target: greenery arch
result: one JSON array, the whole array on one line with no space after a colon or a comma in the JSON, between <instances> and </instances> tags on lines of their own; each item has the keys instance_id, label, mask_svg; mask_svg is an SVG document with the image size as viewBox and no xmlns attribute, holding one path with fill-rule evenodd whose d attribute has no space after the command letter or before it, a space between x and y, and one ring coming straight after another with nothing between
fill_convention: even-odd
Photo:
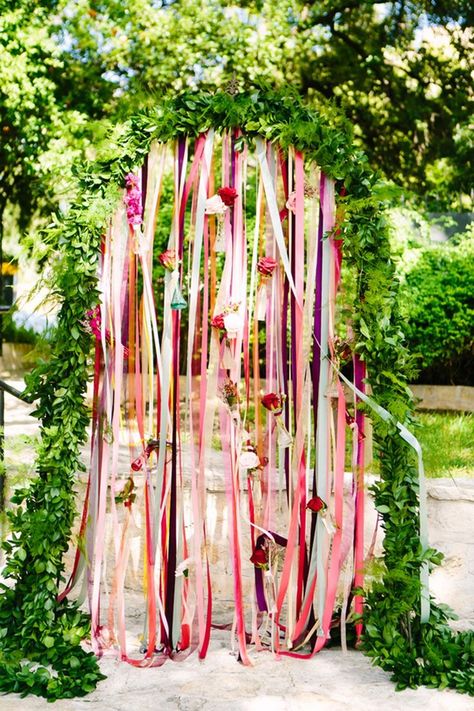
<instances>
[{"instance_id":1,"label":"greenery arch","mask_svg":"<svg viewBox=\"0 0 474 711\"><path fill-rule=\"evenodd\" d=\"M156 110L133 117L113 156L88 167L80 175L81 192L74 206L49 229L49 238L55 242L60 253L55 291L62 304L51 360L38 366L29 379L28 391L39 403L35 415L41 419L41 441L37 461L38 476L27 488L16 491L12 501L19 506L9 515L13 534L3 545L8 557L0 604L0 690L8 692L34 693L52 699L88 694L102 677L95 656L84 651L79 642L88 634L88 618L66 599L58 601L58 589L64 573L63 556L67 550L75 513L74 482L80 468L79 447L85 440L89 415L83 398L90 373L91 341L80 328L85 313L97 303L96 267L103 227L120 197L125 175L144 160L152 140L167 142L183 135L196 136L210 127L221 129L239 127L248 142L260 135L286 149L291 145L313 158L342 191L337 200L345 211L340 230L345 258L357 271L354 317L358 354L367 362L374 399L403 424L412 422L412 399L407 386L411 365L403 344L387 230L376 176L372 173L363 154L352 145L350 127L329 109L319 114L306 108L294 92L268 93L258 90L247 94L185 94L163 102ZM383 516L385 558L383 581L375 583L365 598L363 650L390 673L400 688L422 684L474 693L472 666L474 643L472 632L455 635L446 624L450 612L433 603L429 623L420 624L420 568L425 560L436 565L441 558L434 550L422 550L419 535L418 476L412 450L399 436L394 423L375 420L375 440L381 455L381 479L374 487L376 506Z\"/></svg>"}]
</instances>

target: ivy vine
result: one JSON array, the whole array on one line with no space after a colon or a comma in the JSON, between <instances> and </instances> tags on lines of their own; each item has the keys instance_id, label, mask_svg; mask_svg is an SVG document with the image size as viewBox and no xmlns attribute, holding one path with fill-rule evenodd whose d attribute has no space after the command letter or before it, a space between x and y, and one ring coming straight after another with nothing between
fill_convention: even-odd
<instances>
[{"instance_id":1,"label":"ivy vine","mask_svg":"<svg viewBox=\"0 0 474 711\"><path fill-rule=\"evenodd\" d=\"M91 373L91 341L80 327L85 313L98 302L96 270L102 231L116 205L125 174L142 163L153 140L170 141L180 135L196 136L211 127L220 130L239 126L249 144L259 134L287 149L291 144L313 160L346 191L339 201L344 207L344 221L341 227L345 258L358 274L353 310L358 352L367 363L375 399L403 423L411 425L414 405L407 384L411 375L411 363L404 346L396 299L397 292L377 174L372 174L365 157L352 143L350 125L329 107L320 114L305 107L295 92L268 92L257 90L241 95L184 93L131 120L113 155L85 168L80 177L80 196L75 205L50 228L48 237L57 247L61 256L57 271L56 293L62 304L51 360L38 365L26 384L29 394L39 401L36 415L41 421L41 441L37 458L37 476L28 487L14 492L15 509L9 513L12 535L3 545L7 558L0 600L0 691L40 694L51 700L87 694L102 678L95 655L85 652L80 643L89 633L89 618L70 600L57 601L59 587L64 579L64 561L76 512L74 487L80 467L79 448L85 441L89 416L83 396ZM383 517L385 562L383 579L365 594L363 650L378 664L391 673L399 688L422 684L474 694L474 633L453 633L448 625L449 609L432 601L430 622L420 624L420 565L427 558L432 566L440 562L440 555L431 549L423 553L419 540L418 479L412 452L390 424L374 421L374 434L381 461L381 479L374 487L375 503Z\"/></svg>"}]
</instances>

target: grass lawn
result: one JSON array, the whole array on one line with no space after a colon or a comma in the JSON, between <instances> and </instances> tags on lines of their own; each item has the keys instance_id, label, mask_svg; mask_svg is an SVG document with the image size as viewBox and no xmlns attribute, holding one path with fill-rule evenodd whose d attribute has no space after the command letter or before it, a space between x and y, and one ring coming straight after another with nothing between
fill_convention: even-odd
<instances>
[{"instance_id":1,"label":"grass lawn","mask_svg":"<svg viewBox=\"0 0 474 711\"><path fill-rule=\"evenodd\" d=\"M454 412L418 412L419 428L415 433L421 443L423 451L426 477L474 477L474 413L466 414Z\"/></svg>"}]
</instances>

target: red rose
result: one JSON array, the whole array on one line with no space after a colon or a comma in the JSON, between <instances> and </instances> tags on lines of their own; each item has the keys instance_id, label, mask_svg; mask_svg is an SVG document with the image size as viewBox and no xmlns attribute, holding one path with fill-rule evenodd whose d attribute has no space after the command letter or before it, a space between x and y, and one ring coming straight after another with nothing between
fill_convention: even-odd
<instances>
[{"instance_id":1,"label":"red rose","mask_svg":"<svg viewBox=\"0 0 474 711\"><path fill-rule=\"evenodd\" d=\"M252 556L251 556L250 560L256 567L261 568L266 568L268 564L268 560L266 552L260 548L256 548L253 552Z\"/></svg>"},{"instance_id":2,"label":"red rose","mask_svg":"<svg viewBox=\"0 0 474 711\"><path fill-rule=\"evenodd\" d=\"M312 498L308 501L307 506L306 508L310 510L315 513L325 510L327 506L323 500L318 496Z\"/></svg>"},{"instance_id":3,"label":"red rose","mask_svg":"<svg viewBox=\"0 0 474 711\"><path fill-rule=\"evenodd\" d=\"M257 271L264 276L271 276L278 264L276 260L271 257L263 257L258 260L257 265Z\"/></svg>"},{"instance_id":4,"label":"red rose","mask_svg":"<svg viewBox=\"0 0 474 711\"><path fill-rule=\"evenodd\" d=\"M140 471L143 467L144 460L142 455L139 456L139 457L132 461L131 466L132 470L136 472Z\"/></svg>"},{"instance_id":5,"label":"red rose","mask_svg":"<svg viewBox=\"0 0 474 711\"><path fill-rule=\"evenodd\" d=\"M268 410L277 414L281 413L283 405L283 397L275 393L269 393L261 398L261 402L264 407Z\"/></svg>"},{"instance_id":6,"label":"red rose","mask_svg":"<svg viewBox=\"0 0 474 711\"><path fill-rule=\"evenodd\" d=\"M221 187L217 192L226 206L232 206L238 195L238 194L235 188L227 187Z\"/></svg>"},{"instance_id":7,"label":"red rose","mask_svg":"<svg viewBox=\"0 0 474 711\"><path fill-rule=\"evenodd\" d=\"M225 330L224 315L225 314L221 313L214 316L211 320L211 326L214 328L221 330Z\"/></svg>"}]
</instances>

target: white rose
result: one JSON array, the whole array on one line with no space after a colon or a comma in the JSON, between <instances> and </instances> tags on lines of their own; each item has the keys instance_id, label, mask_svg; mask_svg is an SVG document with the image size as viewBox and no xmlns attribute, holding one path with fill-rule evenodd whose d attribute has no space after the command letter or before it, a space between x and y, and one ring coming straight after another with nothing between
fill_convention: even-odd
<instances>
[{"instance_id":1,"label":"white rose","mask_svg":"<svg viewBox=\"0 0 474 711\"><path fill-rule=\"evenodd\" d=\"M240 455L239 460L240 466L244 469L254 469L260 465L260 461L258 456L255 452L251 451L243 451Z\"/></svg>"},{"instance_id":2,"label":"white rose","mask_svg":"<svg viewBox=\"0 0 474 711\"><path fill-rule=\"evenodd\" d=\"M236 338L239 332L241 331L243 324L241 316L237 312L232 312L224 315L224 324L226 331L228 339Z\"/></svg>"},{"instance_id":3,"label":"white rose","mask_svg":"<svg viewBox=\"0 0 474 711\"><path fill-rule=\"evenodd\" d=\"M223 215L228 208L225 204L220 196L216 194L206 200L205 214L210 215Z\"/></svg>"}]
</instances>

